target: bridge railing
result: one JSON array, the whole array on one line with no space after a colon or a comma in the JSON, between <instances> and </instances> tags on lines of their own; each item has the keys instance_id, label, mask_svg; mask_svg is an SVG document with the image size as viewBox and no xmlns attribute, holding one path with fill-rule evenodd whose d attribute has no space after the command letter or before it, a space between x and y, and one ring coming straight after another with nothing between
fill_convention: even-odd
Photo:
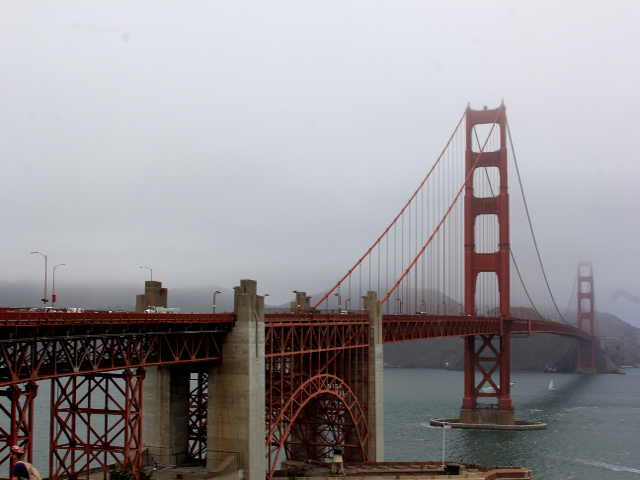
<instances>
[{"instance_id":1,"label":"bridge railing","mask_svg":"<svg viewBox=\"0 0 640 480\"><path fill-rule=\"evenodd\" d=\"M347 323L369 323L369 316L365 313L353 313L351 312L347 314L317 313L265 313L265 323L270 324L299 324L322 323L326 324Z\"/></svg>"},{"instance_id":2,"label":"bridge railing","mask_svg":"<svg viewBox=\"0 0 640 480\"><path fill-rule=\"evenodd\" d=\"M227 323L235 320L235 313L222 313L218 314L206 313L144 313L130 312L114 313L89 311L81 313L51 312L0 312L0 326L11 325L19 325L68 324L88 323L119 324L169 323Z\"/></svg>"}]
</instances>

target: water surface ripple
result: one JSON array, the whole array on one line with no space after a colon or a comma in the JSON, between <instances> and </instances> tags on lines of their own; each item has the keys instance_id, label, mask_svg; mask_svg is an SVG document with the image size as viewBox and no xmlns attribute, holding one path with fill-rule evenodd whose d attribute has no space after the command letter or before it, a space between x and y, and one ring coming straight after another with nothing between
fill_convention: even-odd
<instances>
[{"instance_id":1,"label":"water surface ripple","mask_svg":"<svg viewBox=\"0 0 640 480\"><path fill-rule=\"evenodd\" d=\"M519 465L532 469L536 480L564 480L569 479L592 480L610 478L623 480L640 478L640 447L638 442L640 431L640 369L627 369L627 375L600 375L513 373L511 378L518 383L511 391L517 419L540 421L548 423L548 429L540 431L487 431L454 429L446 431L446 459L488 465ZM463 372L429 369L406 369L386 368L384 372L385 461L441 460L442 456L442 429L428 425L431 418L458 417L463 395ZM556 390L549 391L548 386L552 378Z\"/></svg>"}]
</instances>

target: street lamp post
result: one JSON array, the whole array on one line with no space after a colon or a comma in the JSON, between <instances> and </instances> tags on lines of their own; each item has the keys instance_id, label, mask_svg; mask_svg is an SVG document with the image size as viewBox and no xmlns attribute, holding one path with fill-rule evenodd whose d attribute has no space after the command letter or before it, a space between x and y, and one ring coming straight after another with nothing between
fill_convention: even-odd
<instances>
[{"instance_id":1,"label":"street lamp post","mask_svg":"<svg viewBox=\"0 0 640 480\"><path fill-rule=\"evenodd\" d=\"M55 266L54 265L53 272L52 299L52 309L54 306L56 301L55 288L55 272L57 267L67 265L65 264L59 264Z\"/></svg>"},{"instance_id":2,"label":"street lamp post","mask_svg":"<svg viewBox=\"0 0 640 480\"><path fill-rule=\"evenodd\" d=\"M403 306L403 302L400 298L396 298L396 301L400 302L400 315L402 315Z\"/></svg>"},{"instance_id":3,"label":"street lamp post","mask_svg":"<svg viewBox=\"0 0 640 480\"><path fill-rule=\"evenodd\" d=\"M219 291L215 291L213 295L213 312L215 315L216 311L216 295L222 293Z\"/></svg>"},{"instance_id":4,"label":"street lamp post","mask_svg":"<svg viewBox=\"0 0 640 480\"><path fill-rule=\"evenodd\" d=\"M48 302L47 295L47 270L48 256L40 252L31 252L31 254L39 254L43 256L45 260L45 270L44 291L44 298L42 299L43 303L43 306L46 307L46 303Z\"/></svg>"},{"instance_id":5,"label":"street lamp post","mask_svg":"<svg viewBox=\"0 0 640 480\"><path fill-rule=\"evenodd\" d=\"M149 270L150 270L151 275L150 280L151 281L149 291L148 298L147 298L149 305L148 304L149 309L151 307L153 302L152 299L152 289L153 275L153 271L150 267L142 266L139 268L145 268Z\"/></svg>"}]
</instances>

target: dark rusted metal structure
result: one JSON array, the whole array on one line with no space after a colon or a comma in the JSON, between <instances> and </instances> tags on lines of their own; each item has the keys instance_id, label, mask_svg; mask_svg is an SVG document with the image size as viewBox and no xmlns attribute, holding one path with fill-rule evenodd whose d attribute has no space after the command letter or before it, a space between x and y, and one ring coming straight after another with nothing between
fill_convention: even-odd
<instances>
[{"instance_id":1,"label":"dark rusted metal structure","mask_svg":"<svg viewBox=\"0 0 640 480\"><path fill-rule=\"evenodd\" d=\"M189 399L189 424L188 428L189 448L188 457L195 459L206 459L207 435L208 386L209 373L200 372L195 374L195 382L191 382L193 386L190 392Z\"/></svg>"}]
</instances>

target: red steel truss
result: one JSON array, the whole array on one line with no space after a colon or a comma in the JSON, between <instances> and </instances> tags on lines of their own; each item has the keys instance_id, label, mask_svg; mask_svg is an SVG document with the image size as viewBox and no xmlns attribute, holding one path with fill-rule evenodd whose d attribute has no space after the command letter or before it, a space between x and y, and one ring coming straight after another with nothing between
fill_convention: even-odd
<instances>
[{"instance_id":1,"label":"red steel truss","mask_svg":"<svg viewBox=\"0 0 640 480\"><path fill-rule=\"evenodd\" d=\"M509 323L511 327L511 333L549 333L567 336L586 341L591 341L594 337L588 332L571 325L543 320L529 320L525 319L476 316L448 316L426 315L383 315L383 343L390 343L435 338L477 335L501 335Z\"/></svg>"},{"instance_id":2,"label":"red steel truss","mask_svg":"<svg viewBox=\"0 0 640 480\"><path fill-rule=\"evenodd\" d=\"M0 396L7 400L0 401L0 411L2 415L2 425L6 425L6 429L0 426L0 464L9 461L9 450L12 445L19 445L25 450L27 461L32 462L33 444L32 446L33 432L33 402L37 394L38 386L35 382L28 382L22 390L19 385L12 385L0 392ZM8 480L12 478L13 462L10 462L8 476L0 478L2 480Z\"/></svg>"},{"instance_id":3,"label":"red steel truss","mask_svg":"<svg viewBox=\"0 0 640 480\"><path fill-rule=\"evenodd\" d=\"M189 403L189 422L188 431L189 445L188 458L205 459L207 447L207 422L208 400L208 381L209 377L208 373L196 373L195 382L191 381L191 385L196 385L190 390Z\"/></svg>"},{"instance_id":4,"label":"red steel truss","mask_svg":"<svg viewBox=\"0 0 640 480\"><path fill-rule=\"evenodd\" d=\"M344 448L345 461L368 461L369 351L370 326L368 315L356 314L343 315L321 314L265 314L266 407L266 437L268 478L272 477L279 455L285 450L287 458L314 459L331 458L333 446L340 443Z\"/></svg>"},{"instance_id":5,"label":"red steel truss","mask_svg":"<svg viewBox=\"0 0 640 480\"><path fill-rule=\"evenodd\" d=\"M142 384L144 376L144 369L139 369L134 373L130 368L121 373L105 373L70 377L52 380L51 404L50 473L49 478L53 480L65 476L71 480L82 478L89 480L90 468L102 467L104 480L108 477L108 466L114 463L130 463L136 478L141 466L142 454Z\"/></svg>"},{"instance_id":6,"label":"red steel truss","mask_svg":"<svg viewBox=\"0 0 640 480\"><path fill-rule=\"evenodd\" d=\"M593 273L592 264L585 262L581 262L578 267L578 293L577 297L578 305L578 316L576 324L577 328L581 331L587 331L593 338L595 335L595 303ZM578 359L578 372L583 373L596 373L595 354L595 341L585 342L579 342ZM585 323L589 325L585 329Z\"/></svg>"},{"instance_id":7,"label":"red steel truss","mask_svg":"<svg viewBox=\"0 0 640 480\"><path fill-rule=\"evenodd\" d=\"M18 443L26 446L30 457L32 432L32 401L36 391L36 380L66 378L66 382L72 381L70 377L151 366L221 360L220 347L224 334L232 328L235 320L235 314L158 314L60 313L8 312L0 312L0 387L8 387L0 396L7 400L0 402L0 409L8 424L6 428L0 422L0 466L8 461L8 446ZM73 384L58 383L66 389L73 389ZM26 383L27 387L21 392L19 386Z\"/></svg>"},{"instance_id":8,"label":"red steel truss","mask_svg":"<svg viewBox=\"0 0 640 480\"><path fill-rule=\"evenodd\" d=\"M82 373L96 373L122 369L213 360L220 360L220 344L223 331L214 331L163 333L147 333L80 337L22 339L13 341L0 342L0 386L22 382L62 377Z\"/></svg>"}]
</instances>

